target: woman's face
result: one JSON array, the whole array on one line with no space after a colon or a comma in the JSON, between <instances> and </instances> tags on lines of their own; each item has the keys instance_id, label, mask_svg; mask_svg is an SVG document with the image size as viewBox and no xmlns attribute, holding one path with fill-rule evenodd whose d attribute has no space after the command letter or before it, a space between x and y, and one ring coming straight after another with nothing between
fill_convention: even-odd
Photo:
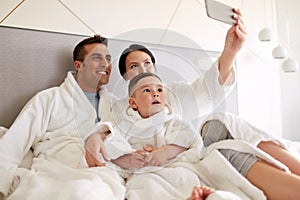
<instances>
[{"instance_id":1,"label":"woman's face","mask_svg":"<svg viewBox=\"0 0 300 200\"><path fill-rule=\"evenodd\" d=\"M128 54L125 61L126 69L125 78L126 80L130 80L136 76L141 73L148 72L156 73L155 72L155 67L153 62L152 61L150 56L146 53L142 51L137 50Z\"/></svg>"}]
</instances>

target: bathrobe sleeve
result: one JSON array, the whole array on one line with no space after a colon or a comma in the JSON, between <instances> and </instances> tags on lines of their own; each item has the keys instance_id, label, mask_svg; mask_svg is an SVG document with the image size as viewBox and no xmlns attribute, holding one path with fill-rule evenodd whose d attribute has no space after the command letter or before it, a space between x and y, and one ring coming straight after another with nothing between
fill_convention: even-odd
<instances>
[{"instance_id":1,"label":"bathrobe sleeve","mask_svg":"<svg viewBox=\"0 0 300 200\"><path fill-rule=\"evenodd\" d=\"M107 135L104 141L105 148L110 159L116 159L126 154L129 154L135 152L135 151L131 146L127 140L125 138L120 132L118 128L111 123L113 122L107 121L103 121L105 122L100 122L96 124L96 127L92 130L92 134L95 133L100 133L104 131L102 130L108 130L110 131L109 135Z\"/></svg>"},{"instance_id":2,"label":"bathrobe sleeve","mask_svg":"<svg viewBox=\"0 0 300 200\"><path fill-rule=\"evenodd\" d=\"M218 62L215 62L209 70L205 73L203 77L200 77L194 81L191 85L187 83L182 82L178 82L166 85L168 99L169 103L176 113L178 113L183 119L188 121L196 119L200 117L213 111L216 107L220 105L228 94L232 91L234 87L236 82L235 73L234 67L233 70L223 85L220 84L219 79Z\"/></svg>"},{"instance_id":3,"label":"bathrobe sleeve","mask_svg":"<svg viewBox=\"0 0 300 200\"><path fill-rule=\"evenodd\" d=\"M168 144L172 144L187 148L187 152L186 150L181 156L181 161L193 162L197 162L202 157L203 151L203 142L201 137L192 127L189 123L176 119L174 119L170 121L166 130L166 143Z\"/></svg>"}]
</instances>

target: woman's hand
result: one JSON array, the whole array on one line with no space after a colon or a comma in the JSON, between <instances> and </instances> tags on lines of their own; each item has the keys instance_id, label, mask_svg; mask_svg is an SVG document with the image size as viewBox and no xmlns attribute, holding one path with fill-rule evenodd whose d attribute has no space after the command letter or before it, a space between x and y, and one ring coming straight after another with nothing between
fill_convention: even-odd
<instances>
[{"instance_id":1,"label":"woman's hand","mask_svg":"<svg viewBox=\"0 0 300 200\"><path fill-rule=\"evenodd\" d=\"M236 24L235 24L228 30L226 38L224 51L228 51L234 54L239 53L237 52L241 49L243 44L246 39L247 31L246 33L246 28L244 24L244 20L243 19L242 14L239 9L235 9L234 12L237 14L235 20L236 18Z\"/></svg>"},{"instance_id":2,"label":"woman's hand","mask_svg":"<svg viewBox=\"0 0 300 200\"><path fill-rule=\"evenodd\" d=\"M236 18L236 24L235 24L229 29L227 33L226 38L224 49L219 59L219 63L220 79L221 84L224 84L233 67L233 64L236 56L239 51L242 47L244 42L245 42L247 33L243 18L241 13L240 10L236 9L233 11L237 14L235 20Z\"/></svg>"}]
</instances>

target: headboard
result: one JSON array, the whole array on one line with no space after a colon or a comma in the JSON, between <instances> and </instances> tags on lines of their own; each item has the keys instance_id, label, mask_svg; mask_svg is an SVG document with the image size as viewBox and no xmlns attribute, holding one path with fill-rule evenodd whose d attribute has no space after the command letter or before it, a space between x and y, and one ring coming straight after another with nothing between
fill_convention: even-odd
<instances>
[{"instance_id":1,"label":"headboard","mask_svg":"<svg viewBox=\"0 0 300 200\"><path fill-rule=\"evenodd\" d=\"M32 96L39 91L50 87L57 86L63 81L66 75L67 71L73 69L72 54L73 48L79 41L87 36L65 34L16 28L0 26L0 41L1 47L0 61L0 69L1 73L0 80L0 102L0 126L9 127L17 116L21 109Z\"/></svg>"},{"instance_id":2,"label":"headboard","mask_svg":"<svg viewBox=\"0 0 300 200\"><path fill-rule=\"evenodd\" d=\"M51 87L60 85L69 70L73 70L72 52L76 44L84 38L89 37L83 35L67 34L19 28L0 26L0 45L1 43L0 66L1 73L0 80L0 126L9 127L28 100L39 91ZM220 52L206 51L205 50L153 44L145 44L154 54L159 65L157 68L159 74L165 82L182 81L188 81L190 82L211 66L212 60L216 59ZM117 65L120 54L130 44L136 42L109 38L109 47L113 60L113 71L107 88L112 92L120 97L126 94L126 85L119 74ZM236 89L223 104L220 108L237 114L237 94ZM194 66L201 65L201 69Z\"/></svg>"}]
</instances>

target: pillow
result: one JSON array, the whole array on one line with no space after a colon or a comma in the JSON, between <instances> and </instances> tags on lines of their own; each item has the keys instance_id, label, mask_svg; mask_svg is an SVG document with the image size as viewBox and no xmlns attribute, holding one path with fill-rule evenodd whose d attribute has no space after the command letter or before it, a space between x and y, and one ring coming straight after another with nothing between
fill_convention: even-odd
<instances>
[{"instance_id":1,"label":"pillow","mask_svg":"<svg viewBox=\"0 0 300 200\"><path fill-rule=\"evenodd\" d=\"M32 162L33 157L33 153L30 149L24 157L22 162L19 167L24 168L30 169ZM0 138L4 135L7 130L7 128L0 126Z\"/></svg>"},{"instance_id":2,"label":"pillow","mask_svg":"<svg viewBox=\"0 0 300 200\"><path fill-rule=\"evenodd\" d=\"M4 135L7 130L7 128L0 126L0 138Z\"/></svg>"}]
</instances>

